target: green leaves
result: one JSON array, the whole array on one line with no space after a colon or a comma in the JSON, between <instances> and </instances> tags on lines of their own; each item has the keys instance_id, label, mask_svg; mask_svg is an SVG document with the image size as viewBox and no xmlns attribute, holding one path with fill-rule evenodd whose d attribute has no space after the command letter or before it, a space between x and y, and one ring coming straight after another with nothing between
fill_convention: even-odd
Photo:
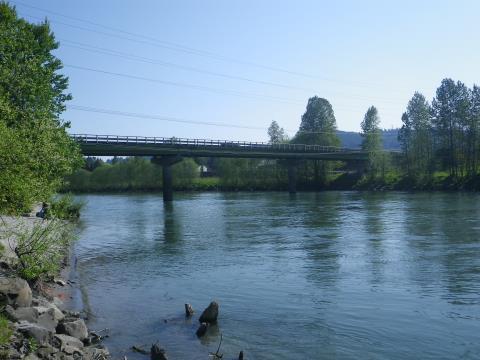
<instances>
[{"instance_id":1,"label":"green leaves","mask_svg":"<svg viewBox=\"0 0 480 360\"><path fill-rule=\"evenodd\" d=\"M0 211L12 213L26 212L34 201L48 200L61 184L63 177L71 172L83 162L77 145L71 140L66 132L66 124L59 117L71 95L66 92L68 80L64 75L57 73L62 67L61 62L51 52L58 47L47 22L36 25L18 18L15 10L5 3L0 3Z\"/></svg>"}]
</instances>

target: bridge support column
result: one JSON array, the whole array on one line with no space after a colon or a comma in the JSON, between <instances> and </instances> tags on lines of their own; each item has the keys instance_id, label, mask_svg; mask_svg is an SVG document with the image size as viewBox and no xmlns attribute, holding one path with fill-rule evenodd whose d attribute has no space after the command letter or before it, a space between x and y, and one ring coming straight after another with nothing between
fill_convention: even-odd
<instances>
[{"instance_id":1,"label":"bridge support column","mask_svg":"<svg viewBox=\"0 0 480 360\"><path fill-rule=\"evenodd\" d=\"M288 161L288 190L290 194L295 194L297 189L296 190L297 184L297 162L295 161Z\"/></svg>"},{"instance_id":2,"label":"bridge support column","mask_svg":"<svg viewBox=\"0 0 480 360\"><path fill-rule=\"evenodd\" d=\"M162 182L163 202L169 202L173 201L173 186L172 169L172 165L173 165L181 161L183 159L177 155L166 155L168 156L154 157L151 159L152 163L157 164L162 166Z\"/></svg>"}]
</instances>

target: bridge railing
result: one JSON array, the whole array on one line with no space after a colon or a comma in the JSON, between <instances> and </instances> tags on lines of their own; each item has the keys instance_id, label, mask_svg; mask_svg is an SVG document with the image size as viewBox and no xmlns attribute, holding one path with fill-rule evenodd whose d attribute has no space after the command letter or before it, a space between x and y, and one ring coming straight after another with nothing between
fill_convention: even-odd
<instances>
[{"instance_id":1,"label":"bridge railing","mask_svg":"<svg viewBox=\"0 0 480 360\"><path fill-rule=\"evenodd\" d=\"M331 146L311 145L300 144L278 143L254 142L238 141L182 138L170 137L171 138L161 137L127 136L107 135L79 134L72 134L71 136L76 142L87 144L136 145L151 145L161 147L180 147L228 149L232 149L244 151L255 150L286 152L353 152L362 151L359 149L351 149Z\"/></svg>"}]
</instances>

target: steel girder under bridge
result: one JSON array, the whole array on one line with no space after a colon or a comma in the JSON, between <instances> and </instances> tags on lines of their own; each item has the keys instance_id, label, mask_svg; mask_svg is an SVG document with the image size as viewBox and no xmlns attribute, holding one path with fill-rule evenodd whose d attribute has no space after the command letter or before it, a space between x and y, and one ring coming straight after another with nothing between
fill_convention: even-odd
<instances>
[{"instance_id":1,"label":"steel girder under bridge","mask_svg":"<svg viewBox=\"0 0 480 360\"><path fill-rule=\"evenodd\" d=\"M218 157L279 159L288 160L289 192L296 192L296 162L300 160L323 160L344 161L355 160L365 161L368 157L367 152L357 149L352 149L328 146L281 143L277 144L256 142L197 139L129 136L78 134L73 134L72 137L80 146L82 153L87 156L152 156L155 163L162 165L163 171L163 195L165 201L171 201L173 197L171 166L185 157Z\"/></svg>"}]
</instances>

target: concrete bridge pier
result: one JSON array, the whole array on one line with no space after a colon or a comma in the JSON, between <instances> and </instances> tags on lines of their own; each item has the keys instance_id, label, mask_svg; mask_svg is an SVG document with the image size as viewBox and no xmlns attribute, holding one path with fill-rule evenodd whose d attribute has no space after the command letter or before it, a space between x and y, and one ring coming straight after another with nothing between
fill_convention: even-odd
<instances>
[{"instance_id":1,"label":"concrete bridge pier","mask_svg":"<svg viewBox=\"0 0 480 360\"><path fill-rule=\"evenodd\" d=\"M173 188L172 169L172 165L176 164L182 160L182 157L175 155L167 155L163 156L156 156L151 159L152 163L157 164L162 166L162 182L163 202L169 202L173 201Z\"/></svg>"},{"instance_id":2,"label":"concrete bridge pier","mask_svg":"<svg viewBox=\"0 0 480 360\"><path fill-rule=\"evenodd\" d=\"M290 194L295 194L297 190L297 165L298 165L297 161L293 160L289 160L287 164L288 174L288 190Z\"/></svg>"}]
</instances>

